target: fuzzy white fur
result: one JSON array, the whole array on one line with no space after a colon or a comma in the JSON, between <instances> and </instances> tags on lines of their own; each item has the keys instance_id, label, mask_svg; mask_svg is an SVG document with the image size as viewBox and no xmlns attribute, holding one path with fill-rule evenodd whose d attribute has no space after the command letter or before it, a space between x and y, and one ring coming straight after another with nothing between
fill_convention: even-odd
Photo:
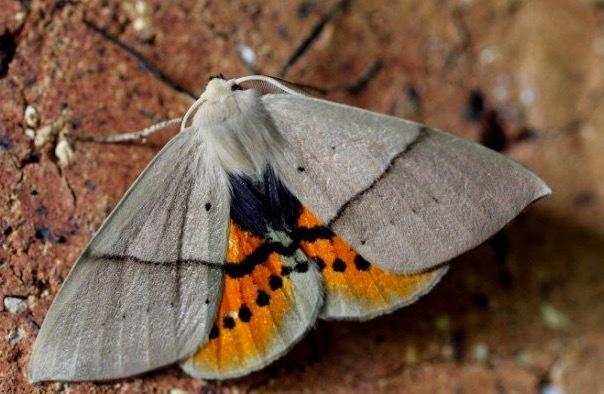
<instances>
[{"instance_id":1,"label":"fuzzy white fur","mask_svg":"<svg viewBox=\"0 0 604 394\"><path fill-rule=\"evenodd\" d=\"M226 171L233 174L241 174L256 178L261 177L268 163L282 161L284 140L274 125L260 98L259 93L255 90L232 90L233 81L226 81L215 77L209 83L198 101L192 108L192 126L196 128L207 144L209 153L214 159L218 160Z\"/></svg>"}]
</instances>

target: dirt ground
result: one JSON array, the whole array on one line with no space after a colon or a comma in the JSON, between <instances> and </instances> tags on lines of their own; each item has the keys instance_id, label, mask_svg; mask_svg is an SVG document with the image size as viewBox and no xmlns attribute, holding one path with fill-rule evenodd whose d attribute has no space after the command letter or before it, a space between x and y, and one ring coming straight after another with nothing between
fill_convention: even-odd
<instances>
[{"instance_id":1,"label":"dirt ground","mask_svg":"<svg viewBox=\"0 0 604 394\"><path fill-rule=\"evenodd\" d=\"M0 0L0 324L0 392L130 393L307 392L496 393L604 393L604 63L604 2L596 0L353 0L337 12L287 74L286 79L327 87L343 86L367 74L366 83L327 94L327 98L427 123L499 150L534 170L552 187L554 195L534 205L490 241L454 261L449 274L429 295L410 307L365 323L320 322L287 356L249 377L220 383L194 380L173 366L136 378L101 384L29 384L26 375L32 344L49 305L80 251L132 181L174 131L153 137L146 145L65 144L62 134L99 135L135 130L163 119L181 116L213 72L229 77L249 74L238 50L262 73L274 74L336 1L300 0L293 1L129 0L74 1Z\"/></svg>"}]
</instances>

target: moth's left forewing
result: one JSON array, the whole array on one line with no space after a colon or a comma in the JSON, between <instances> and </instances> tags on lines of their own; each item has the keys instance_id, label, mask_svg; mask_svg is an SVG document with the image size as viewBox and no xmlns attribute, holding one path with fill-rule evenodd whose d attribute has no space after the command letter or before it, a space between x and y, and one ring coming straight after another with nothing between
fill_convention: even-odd
<instances>
[{"instance_id":1,"label":"moth's left forewing","mask_svg":"<svg viewBox=\"0 0 604 394\"><path fill-rule=\"evenodd\" d=\"M364 257L387 270L403 273L419 272L443 263L486 240L535 200L550 193L549 188L533 173L504 156L478 145L416 123L314 98L299 95L271 94L263 96L263 101L274 123L283 136L292 152L290 161L278 163L278 172L289 189L325 223Z\"/></svg>"},{"instance_id":2,"label":"moth's left forewing","mask_svg":"<svg viewBox=\"0 0 604 394\"><path fill-rule=\"evenodd\" d=\"M115 379L130 376L176 362L194 352L207 338L215 317L221 291L223 274L221 267L226 250L229 209L227 185L219 180L220 170L207 160L206 149L195 129L186 129L173 138L146 168L99 230L70 273L46 316L35 342L28 376L32 382L51 380L74 381Z\"/></svg>"}]
</instances>

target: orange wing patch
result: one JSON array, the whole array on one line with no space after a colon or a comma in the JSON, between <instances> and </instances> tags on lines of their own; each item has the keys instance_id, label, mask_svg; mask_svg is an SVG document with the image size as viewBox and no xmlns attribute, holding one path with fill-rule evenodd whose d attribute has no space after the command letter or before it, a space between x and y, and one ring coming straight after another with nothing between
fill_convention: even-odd
<instances>
[{"instance_id":1,"label":"orange wing patch","mask_svg":"<svg viewBox=\"0 0 604 394\"><path fill-rule=\"evenodd\" d=\"M289 348L298 337L287 326L294 322L300 325L300 336L306 329L305 325L310 326L318 314L319 304L311 321L296 321L296 316L292 316L292 309L296 309L294 292L295 281L291 274L292 269L284 264L285 258L270 248L267 242L231 222L227 255L227 264L231 269L226 271L223 293L215 323L207 341L183 366L185 370L195 376L221 379L243 375L264 366Z\"/></svg>"},{"instance_id":2,"label":"orange wing patch","mask_svg":"<svg viewBox=\"0 0 604 394\"><path fill-rule=\"evenodd\" d=\"M367 319L396 309L413 302L419 297L429 291L438 281L446 271L446 267L411 275L405 275L386 272L366 260L341 239L332 233L330 237L322 236L300 236L300 247L310 259L316 262L323 276L325 292L325 302L321 314L322 318L342 318ZM306 234L319 233L329 231L313 213L304 208L298 219L299 232L303 230Z\"/></svg>"}]
</instances>

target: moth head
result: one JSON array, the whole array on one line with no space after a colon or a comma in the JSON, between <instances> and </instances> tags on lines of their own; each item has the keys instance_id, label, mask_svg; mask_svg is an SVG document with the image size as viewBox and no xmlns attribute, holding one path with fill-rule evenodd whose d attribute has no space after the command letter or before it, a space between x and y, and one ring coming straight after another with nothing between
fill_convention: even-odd
<instances>
[{"instance_id":1,"label":"moth head","mask_svg":"<svg viewBox=\"0 0 604 394\"><path fill-rule=\"evenodd\" d=\"M204 91L200 97L200 99L210 103L212 102L219 101L232 94L232 89L233 81L227 81L219 77L214 77L209 80Z\"/></svg>"},{"instance_id":2,"label":"moth head","mask_svg":"<svg viewBox=\"0 0 604 394\"><path fill-rule=\"evenodd\" d=\"M250 101L256 94L253 90L244 90L237 84L235 80L225 80L223 75L210 77L205 89L199 98L190 108L184 118L183 127L187 127L191 125L198 126L207 126L222 123L228 118L239 112L239 105L236 100ZM239 96L238 100L235 96Z\"/></svg>"}]
</instances>

